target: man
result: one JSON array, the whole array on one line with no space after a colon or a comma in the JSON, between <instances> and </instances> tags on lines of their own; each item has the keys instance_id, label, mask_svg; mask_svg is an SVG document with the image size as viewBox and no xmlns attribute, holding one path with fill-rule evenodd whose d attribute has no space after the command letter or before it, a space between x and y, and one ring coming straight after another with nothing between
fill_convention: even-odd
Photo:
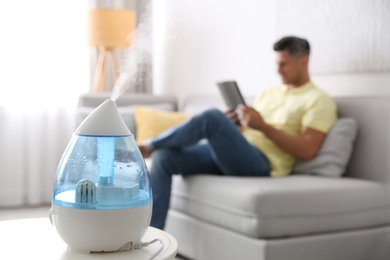
<instances>
[{"instance_id":1,"label":"man","mask_svg":"<svg viewBox=\"0 0 390 260\"><path fill-rule=\"evenodd\" d=\"M253 107L241 105L234 111L228 110L225 114L216 109L207 110L192 117L182 124L171 129L144 144L138 146L145 157L152 155L153 161L150 171L153 193L153 210L151 226L163 229L169 205L172 174L189 175L199 173L244 176L280 177L288 175L297 159L309 160L315 157L323 142L327 133L335 122L337 110L334 101L325 93L310 82L308 67L310 51L309 43L304 39L296 37L284 37L274 44L278 71L284 84L278 87L270 88L264 91L256 98ZM241 128L237 128L235 121L239 121ZM208 142L198 142L205 138Z\"/></svg>"}]
</instances>

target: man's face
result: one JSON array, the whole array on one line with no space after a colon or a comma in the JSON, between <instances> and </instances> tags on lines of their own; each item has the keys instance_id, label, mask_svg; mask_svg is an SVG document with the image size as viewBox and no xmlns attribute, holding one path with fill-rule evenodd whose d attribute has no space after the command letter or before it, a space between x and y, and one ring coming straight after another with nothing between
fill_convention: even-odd
<instances>
[{"instance_id":1,"label":"man's face","mask_svg":"<svg viewBox=\"0 0 390 260\"><path fill-rule=\"evenodd\" d=\"M281 77L283 84L293 84L298 83L304 74L307 70L307 55L300 56L292 55L286 50L281 51L276 51L276 61L278 68L278 72Z\"/></svg>"}]
</instances>

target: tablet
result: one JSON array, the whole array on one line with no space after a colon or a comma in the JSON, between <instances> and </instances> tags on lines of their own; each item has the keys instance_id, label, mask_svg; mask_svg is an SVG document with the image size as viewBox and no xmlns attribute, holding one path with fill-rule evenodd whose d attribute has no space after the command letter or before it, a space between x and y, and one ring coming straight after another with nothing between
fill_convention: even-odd
<instances>
[{"instance_id":1,"label":"tablet","mask_svg":"<svg viewBox=\"0 0 390 260\"><path fill-rule=\"evenodd\" d=\"M227 106L235 110L236 108L239 104L244 104L245 106L245 101L242 96L237 83L236 81L225 81L221 82L217 82L217 84L225 102Z\"/></svg>"}]
</instances>

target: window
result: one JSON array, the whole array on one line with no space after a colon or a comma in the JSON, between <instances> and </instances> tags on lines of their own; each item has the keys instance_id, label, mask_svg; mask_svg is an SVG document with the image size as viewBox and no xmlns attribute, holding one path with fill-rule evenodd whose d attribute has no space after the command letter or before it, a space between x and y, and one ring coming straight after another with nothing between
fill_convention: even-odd
<instances>
[{"instance_id":1,"label":"window","mask_svg":"<svg viewBox=\"0 0 390 260\"><path fill-rule=\"evenodd\" d=\"M0 68L0 107L15 108L28 111L35 108L65 106L74 105L80 93L85 92L89 89L90 80L89 63L89 47L87 43L87 28L86 19L88 4L86 0L19 0L15 1L0 1L0 33L2 34L0 44L1 49Z\"/></svg>"}]
</instances>

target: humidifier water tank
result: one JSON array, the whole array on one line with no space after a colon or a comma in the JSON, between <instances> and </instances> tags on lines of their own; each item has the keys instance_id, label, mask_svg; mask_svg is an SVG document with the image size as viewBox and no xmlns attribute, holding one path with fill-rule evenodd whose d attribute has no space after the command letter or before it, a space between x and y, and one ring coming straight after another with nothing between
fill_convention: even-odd
<instances>
[{"instance_id":1,"label":"humidifier water tank","mask_svg":"<svg viewBox=\"0 0 390 260\"><path fill-rule=\"evenodd\" d=\"M52 207L50 213L50 219L61 237L71 250L82 252L104 252L130 249L139 243L150 223L152 207L152 194L149 174L143 158L133 136L124 123L113 100L107 100L88 116L81 124L74 134L60 161L56 174L52 199Z\"/></svg>"}]
</instances>

